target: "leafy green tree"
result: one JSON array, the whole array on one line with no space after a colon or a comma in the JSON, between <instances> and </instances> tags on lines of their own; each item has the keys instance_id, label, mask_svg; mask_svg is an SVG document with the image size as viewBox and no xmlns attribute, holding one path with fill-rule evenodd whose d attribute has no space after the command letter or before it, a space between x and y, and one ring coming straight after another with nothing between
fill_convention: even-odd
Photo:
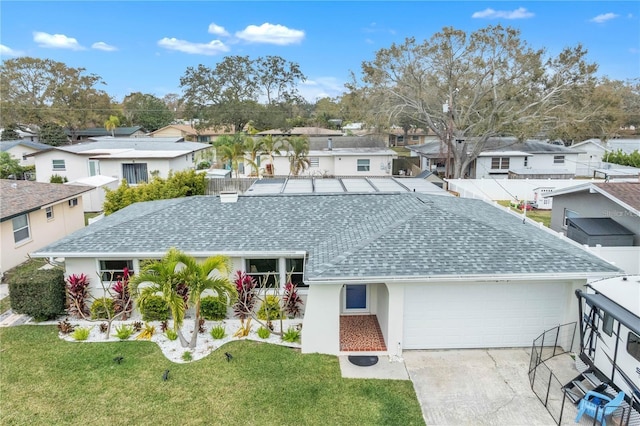
<instances>
[{"instance_id":1,"label":"leafy green tree","mask_svg":"<svg viewBox=\"0 0 640 426\"><path fill-rule=\"evenodd\" d=\"M122 105L125 118L128 125L137 125L142 127L147 131L152 132L170 124L174 119L174 114L163 100L151 94L143 94L139 92L128 94L124 99Z\"/></svg>"},{"instance_id":2,"label":"leafy green tree","mask_svg":"<svg viewBox=\"0 0 640 426\"><path fill-rule=\"evenodd\" d=\"M12 124L9 124L3 129L2 134L0 137L0 140L5 141L13 140L17 140L20 139L20 135L17 133L18 127L15 123L10 123Z\"/></svg>"},{"instance_id":3,"label":"leafy green tree","mask_svg":"<svg viewBox=\"0 0 640 426\"><path fill-rule=\"evenodd\" d=\"M111 98L103 91L96 87L104 83L102 78L94 74L87 74L85 68L73 68L54 60L29 57L20 57L3 61L0 65L0 120L2 124L11 123L20 123L41 125L48 122L53 122L68 128L73 132L77 129L103 122L108 117L111 106Z\"/></svg>"},{"instance_id":4,"label":"leafy green tree","mask_svg":"<svg viewBox=\"0 0 640 426\"><path fill-rule=\"evenodd\" d=\"M565 49L555 57L546 58L544 49L535 50L522 40L518 30L497 25L480 29L470 34L448 27L421 43L410 37L404 43L379 50L374 60L362 62L363 88L380 119L392 124L401 116L409 117L436 134L453 160L453 170L448 174L454 177L462 177L467 167L482 151L489 138L511 134L521 139L533 136L541 131L550 132L564 122L592 117L594 113L592 104L577 101L582 97L589 96L594 87L596 65L585 62L586 52L581 45Z\"/></svg>"},{"instance_id":5,"label":"leafy green tree","mask_svg":"<svg viewBox=\"0 0 640 426\"><path fill-rule=\"evenodd\" d=\"M111 115L107 121L105 121L104 125L106 130L111 132L113 138L114 136L115 138L114 130L120 125L120 121L118 117L114 115Z\"/></svg>"},{"instance_id":6,"label":"leafy green tree","mask_svg":"<svg viewBox=\"0 0 640 426\"><path fill-rule=\"evenodd\" d=\"M0 179L6 179L12 176L16 178L22 175L23 170L18 160L14 158L7 152L3 151L4 152L0 152Z\"/></svg>"},{"instance_id":7,"label":"leafy green tree","mask_svg":"<svg viewBox=\"0 0 640 426\"><path fill-rule=\"evenodd\" d=\"M38 132L38 137L41 143L47 144L53 146L59 146L63 145L68 144L68 137L66 133L62 127L54 123L51 122L41 125Z\"/></svg>"},{"instance_id":8,"label":"leafy green tree","mask_svg":"<svg viewBox=\"0 0 640 426\"><path fill-rule=\"evenodd\" d=\"M246 56L227 56L212 69L201 64L197 68L189 67L179 81L184 93L185 115L189 118L196 118L200 120L200 127L230 126L235 131L242 131L248 123L259 115L266 117L270 116L279 121L282 120L282 105L296 102L300 99L296 89L297 82L305 79L297 64L289 62L279 57L269 56L253 60ZM262 97L266 98L266 104L270 108L261 108L259 102Z\"/></svg>"},{"instance_id":9,"label":"leafy green tree","mask_svg":"<svg viewBox=\"0 0 640 426\"><path fill-rule=\"evenodd\" d=\"M310 161L308 157L309 149L309 141L307 137L297 136L288 138L287 142L289 150L290 173L295 176L296 176L310 166Z\"/></svg>"},{"instance_id":10,"label":"leafy green tree","mask_svg":"<svg viewBox=\"0 0 640 426\"><path fill-rule=\"evenodd\" d=\"M195 348L197 343L198 331L200 320L200 306L202 293L207 290L215 293L218 298L225 299L230 303L235 293L235 286L232 285L228 277L231 270L231 264L228 257L219 255L207 258L202 262L198 262L192 257L180 252L175 252L176 260L183 266L179 273L183 282L185 283L188 289L188 304L194 307L194 328L189 345L190 348Z\"/></svg>"}]
</instances>

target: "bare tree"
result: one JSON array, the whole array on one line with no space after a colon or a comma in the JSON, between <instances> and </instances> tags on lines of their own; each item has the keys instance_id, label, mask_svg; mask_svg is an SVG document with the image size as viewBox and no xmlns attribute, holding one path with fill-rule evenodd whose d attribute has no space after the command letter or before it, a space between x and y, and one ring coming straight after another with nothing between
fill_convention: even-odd
<instances>
[{"instance_id":1,"label":"bare tree","mask_svg":"<svg viewBox=\"0 0 640 426\"><path fill-rule=\"evenodd\" d=\"M571 101L582 93L593 90L597 65L585 63L586 50L579 46L565 49L555 58L545 59L545 50L534 50L521 40L519 31L501 26L489 26L468 35L463 31L448 27L420 44L412 37L403 43L379 50L374 60L362 63L363 82L374 99L373 105L379 105L378 113L385 115L391 125L397 119L410 120L432 130L438 137L453 160L452 177L462 177L465 170L483 149L489 138L508 135L523 139L551 129L568 120L586 120L593 112L593 107Z\"/></svg>"}]
</instances>

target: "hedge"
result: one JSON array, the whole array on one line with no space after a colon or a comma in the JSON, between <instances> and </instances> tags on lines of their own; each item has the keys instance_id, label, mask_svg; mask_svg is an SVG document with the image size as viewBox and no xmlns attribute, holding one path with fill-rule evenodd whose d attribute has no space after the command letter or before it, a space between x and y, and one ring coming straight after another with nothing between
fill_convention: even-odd
<instances>
[{"instance_id":1,"label":"hedge","mask_svg":"<svg viewBox=\"0 0 640 426\"><path fill-rule=\"evenodd\" d=\"M53 319L65 313L65 281L62 269L55 268L53 269L44 269L19 271L11 275L8 280L11 305L13 312L26 315L33 317L37 321L41 321Z\"/></svg>"}]
</instances>

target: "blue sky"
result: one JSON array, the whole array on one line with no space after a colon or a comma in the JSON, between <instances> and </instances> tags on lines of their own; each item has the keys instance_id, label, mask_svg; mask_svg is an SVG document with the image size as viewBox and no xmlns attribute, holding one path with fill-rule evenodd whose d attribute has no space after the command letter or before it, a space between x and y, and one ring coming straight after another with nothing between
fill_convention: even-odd
<instances>
[{"instance_id":1,"label":"blue sky","mask_svg":"<svg viewBox=\"0 0 640 426\"><path fill-rule=\"evenodd\" d=\"M100 75L107 84L104 88L118 102L129 93L137 91L161 97L168 93L180 93L179 82L187 67L202 64L212 67L226 55L247 55L252 58L275 55L299 64L308 81L299 87L303 95L312 102L320 97L340 95L351 71L359 74L362 61L373 59L376 51L412 36L419 40L427 39L447 25L470 32L489 25L500 24L520 29L522 38L534 48L544 48L553 56L566 47L582 43L589 52L588 59L599 64L599 74L614 79L640 78L640 2L634 1L467 1L351 1L212 2L208 1L100 1L44 2L3 0L0 4L0 56L3 60L20 56L48 58Z\"/></svg>"}]
</instances>

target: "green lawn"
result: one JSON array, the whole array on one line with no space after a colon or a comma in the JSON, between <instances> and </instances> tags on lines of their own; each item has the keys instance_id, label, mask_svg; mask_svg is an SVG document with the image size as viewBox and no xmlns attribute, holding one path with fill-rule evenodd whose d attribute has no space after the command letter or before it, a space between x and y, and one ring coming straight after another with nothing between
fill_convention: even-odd
<instances>
[{"instance_id":1,"label":"green lawn","mask_svg":"<svg viewBox=\"0 0 640 426\"><path fill-rule=\"evenodd\" d=\"M551 216L551 210L531 210L526 212L526 216L531 219L537 222L542 222L544 226L550 228ZM500 201L496 201L502 206L509 207L511 203L507 200ZM516 208L511 207L512 210L522 214L522 211Z\"/></svg>"},{"instance_id":2,"label":"green lawn","mask_svg":"<svg viewBox=\"0 0 640 426\"><path fill-rule=\"evenodd\" d=\"M202 360L186 364L175 364L166 359L154 342L78 343L58 339L56 327L31 325L0 329L0 394L2 398L0 413L0 425L40 424L141 425L187 425L211 424L220 425L413 425L424 423L411 381L341 379L337 357L315 354L302 354L297 350L270 344L247 341L231 342ZM163 371L170 369L168 382L162 381ZM232 362L226 362L224 351L233 354ZM125 357L120 365L112 361L115 356Z\"/></svg>"}]
</instances>

